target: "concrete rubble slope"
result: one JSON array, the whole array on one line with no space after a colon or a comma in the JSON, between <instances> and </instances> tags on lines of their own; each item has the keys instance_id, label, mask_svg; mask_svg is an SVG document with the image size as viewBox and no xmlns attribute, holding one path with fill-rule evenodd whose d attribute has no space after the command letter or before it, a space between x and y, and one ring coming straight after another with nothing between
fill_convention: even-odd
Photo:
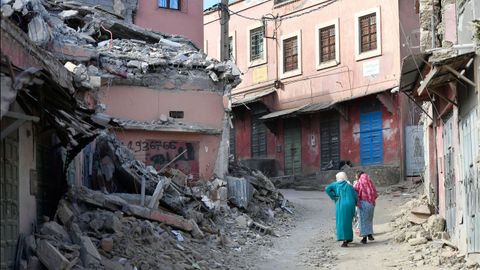
<instances>
[{"instance_id":1,"label":"concrete rubble slope","mask_svg":"<svg viewBox=\"0 0 480 270\"><path fill-rule=\"evenodd\" d=\"M243 256L242 246L254 245L259 241L268 241L269 237L279 236L275 229L283 222L288 222L293 216L282 208L286 205L282 195L275 188L269 179L259 172L249 170L232 164L236 176L250 179L255 191L247 209L239 209L229 202L226 196L227 183L219 178L209 182L202 182L192 186L182 186L178 180L166 183L160 205L149 207L154 194L141 204L138 198L141 194L129 193L109 193L96 191L83 187L72 187L59 203L54 220L43 223L35 235L27 236L24 243L24 261L28 268L40 263L49 269L232 269L241 264L245 264ZM183 197L180 209L171 209L163 200L167 195L173 198ZM149 181L161 181L176 172L169 171L147 179ZM128 163L132 153L123 153L123 161ZM137 169L137 173L149 173L141 164Z\"/></svg>"},{"instance_id":2,"label":"concrete rubble slope","mask_svg":"<svg viewBox=\"0 0 480 270\"><path fill-rule=\"evenodd\" d=\"M94 89L99 87L98 78L108 78L111 84L134 85L146 86L154 88L162 85L165 80L172 76L178 79L196 81L196 85L202 85L199 89L213 89L230 91L234 87L240 83L239 70L231 61L222 63L207 56L202 52L189 40L183 37L163 34L139 27L126 21L122 17L95 6L87 6L75 1L61 1L55 2L39 0L21 0L16 1L2 1L2 16L18 24L18 18L22 20L21 28L27 33L31 41L48 51L65 64L69 62L70 71L74 73L75 85L81 89Z\"/></svg>"}]
</instances>

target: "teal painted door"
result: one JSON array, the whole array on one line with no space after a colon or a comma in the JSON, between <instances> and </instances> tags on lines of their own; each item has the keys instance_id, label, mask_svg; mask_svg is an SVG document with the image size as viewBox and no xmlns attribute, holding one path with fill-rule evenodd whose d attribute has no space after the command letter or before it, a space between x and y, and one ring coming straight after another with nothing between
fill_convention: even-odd
<instances>
[{"instance_id":1,"label":"teal painted door","mask_svg":"<svg viewBox=\"0 0 480 270\"><path fill-rule=\"evenodd\" d=\"M301 126L299 121L291 120L284 122L284 135L285 147L284 151L285 155L284 160L284 168L285 175L297 175L301 173Z\"/></svg>"},{"instance_id":2,"label":"teal painted door","mask_svg":"<svg viewBox=\"0 0 480 270\"><path fill-rule=\"evenodd\" d=\"M360 116L360 156L362 165L366 165L383 164L383 148L382 125L382 111L373 111L375 112L361 113Z\"/></svg>"}]
</instances>

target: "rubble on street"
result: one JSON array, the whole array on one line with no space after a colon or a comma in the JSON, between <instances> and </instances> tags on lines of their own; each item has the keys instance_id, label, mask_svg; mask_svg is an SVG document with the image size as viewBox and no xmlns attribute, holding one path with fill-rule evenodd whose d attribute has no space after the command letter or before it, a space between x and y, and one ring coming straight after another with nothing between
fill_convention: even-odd
<instances>
[{"instance_id":1,"label":"rubble on street","mask_svg":"<svg viewBox=\"0 0 480 270\"><path fill-rule=\"evenodd\" d=\"M247 184L252 186L252 197L247 208L234 207L227 196L229 188L226 181L219 179L207 182L190 182L186 179L179 179L178 173L171 169L163 172L157 172L135 159L126 147L120 143L112 135L104 134L97 138L98 157L103 160L111 160L112 164L102 162L103 175L110 175L112 179L104 179L105 182L115 183L119 188L116 194L105 187L102 191L89 189L85 187L71 187L59 203L54 220L48 220L39 226L35 234L25 238L23 269L38 269L40 263L48 269L159 269L227 269L244 264L248 269L248 262L242 262L244 252L251 252L255 246L272 245L271 238L280 235L275 231L291 221L293 210L268 178L260 172L248 169L235 164L231 165L233 175L246 180ZM146 196L133 191L139 191L143 178Z\"/></svg>"},{"instance_id":2,"label":"rubble on street","mask_svg":"<svg viewBox=\"0 0 480 270\"><path fill-rule=\"evenodd\" d=\"M398 243L407 243L410 247L410 255L401 264L408 268L420 267L424 265L428 265L438 267L438 269L480 269L479 264L466 258L465 254L461 254L456 246L450 241L446 226L446 222L444 218L434 212L432 206L428 204L427 195L419 195L418 197L405 203L391 224L394 230L394 241Z\"/></svg>"}]
</instances>

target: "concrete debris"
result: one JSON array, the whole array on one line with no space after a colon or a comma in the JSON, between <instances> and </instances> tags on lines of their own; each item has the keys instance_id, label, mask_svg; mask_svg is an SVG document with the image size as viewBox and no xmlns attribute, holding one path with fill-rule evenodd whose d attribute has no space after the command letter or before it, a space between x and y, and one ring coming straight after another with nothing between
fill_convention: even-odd
<instances>
[{"instance_id":1,"label":"concrete debris","mask_svg":"<svg viewBox=\"0 0 480 270\"><path fill-rule=\"evenodd\" d=\"M78 15L79 12L76 10L64 10L58 14L59 17L64 20L67 19L71 18Z\"/></svg>"},{"instance_id":2,"label":"concrete debris","mask_svg":"<svg viewBox=\"0 0 480 270\"><path fill-rule=\"evenodd\" d=\"M28 25L28 34L30 39L36 44L41 46L46 45L48 41L49 42L51 37L50 28L41 16L35 16L30 22Z\"/></svg>"},{"instance_id":3,"label":"concrete debris","mask_svg":"<svg viewBox=\"0 0 480 270\"><path fill-rule=\"evenodd\" d=\"M464 254L461 254L453 243L448 240L448 234L445 230L445 219L438 215L432 215L431 209L427 202L427 196L421 195L417 198L409 201L402 206L400 212L391 224L394 230L394 242L407 243L412 248L411 254L403 264L407 269L418 267L424 265L429 265L437 267L440 269L468 269L469 265ZM415 222L412 222L412 217L415 217Z\"/></svg>"},{"instance_id":4,"label":"concrete debris","mask_svg":"<svg viewBox=\"0 0 480 270\"><path fill-rule=\"evenodd\" d=\"M272 245L270 237L278 236L276 228L283 222L287 224L291 221L291 214L285 214L281 207L286 207L287 202L267 177L259 172L232 164L235 169L230 172L234 175L243 177L245 183L252 187L253 195L247 207L242 209L236 208L227 199L227 181L218 178L210 182L193 182L188 179L180 171L172 169L159 172L135 160L133 154L112 136L103 134L97 139L96 156L107 164L112 164L113 173L109 170L100 172L110 178L109 182L115 183L116 190L128 193L109 193L108 186L102 191L73 186L59 202L55 219L44 223L35 235L26 237L25 244L26 255L25 262L26 266L43 264L48 269L154 269L159 265L186 268L194 263L201 265L201 269L230 269L235 268L248 246L255 245L259 242ZM140 194L132 186L138 186L141 176L146 180L147 190L145 200L149 207L140 205ZM168 177L180 176L181 180L173 181ZM125 164L135 164L135 166L125 166ZM162 195L157 195L160 189ZM158 204L152 204L156 199Z\"/></svg>"},{"instance_id":5,"label":"concrete debris","mask_svg":"<svg viewBox=\"0 0 480 270\"><path fill-rule=\"evenodd\" d=\"M10 17L14 12L14 11L10 4L6 4L1 7L1 13L3 17Z\"/></svg>"},{"instance_id":6,"label":"concrete debris","mask_svg":"<svg viewBox=\"0 0 480 270\"><path fill-rule=\"evenodd\" d=\"M77 88L94 89L100 87L102 78L108 79L113 83L128 85L135 85L161 88L175 83L177 89L184 89L218 91L223 91L225 85L237 86L240 82L240 72L232 61L221 63L209 57L198 49L191 41L182 37L168 35L141 28L111 13L124 15L131 14L135 8L131 1L116 0L107 8L96 8L88 0L80 0L80 2L46 2L38 0L16 0L13 6L2 1L2 16L11 17L15 12L17 20L28 21L28 36L36 44L52 52L57 59L64 62L70 61L76 64L93 65L98 69L90 69L86 71L89 76L81 76L75 79ZM82 5L82 1L86 1L88 5ZM174 77L183 77L179 81ZM89 78L96 75L93 81ZM190 73L183 74L186 69ZM32 19L30 14L36 14ZM220 80L226 84L219 84Z\"/></svg>"}]
</instances>

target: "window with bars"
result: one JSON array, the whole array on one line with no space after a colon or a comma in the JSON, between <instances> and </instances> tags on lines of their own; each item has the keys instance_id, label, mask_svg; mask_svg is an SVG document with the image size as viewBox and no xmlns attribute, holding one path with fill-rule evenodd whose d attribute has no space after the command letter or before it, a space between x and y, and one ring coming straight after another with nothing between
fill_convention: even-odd
<instances>
[{"instance_id":1,"label":"window with bars","mask_svg":"<svg viewBox=\"0 0 480 270\"><path fill-rule=\"evenodd\" d=\"M335 60L336 58L336 48L335 39L336 41L335 25L330 26L319 29L319 39L320 49L319 47L320 53L319 52L320 57L320 63L329 62L327 61Z\"/></svg>"},{"instance_id":2,"label":"window with bars","mask_svg":"<svg viewBox=\"0 0 480 270\"><path fill-rule=\"evenodd\" d=\"M377 26L376 19L377 13L372 13L358 18L359 22L360 44L360 53L378 49L377 48Z\"/></svg>"},{"instance_id":3,"label":"window with bars","mask_svg":"<svg viewBox=\"0 0 480 270\"><path fill-rule=\"evenodd\" d=\"M295 36L290 38L283 40L283 71L284 73L298 69L298 40L297 36Z\"/></svg>"},{"instance_id":4,"label":"window with bars","mask_svg":"<svg viewBox=\"0 0 480 270\"><path fill-rule=\"evenodd\" d=\"M158 4L158 7L163 8L176 10L180 10L180 1L182 0L157 0Z\"/></svg>"},{"instance_id":5,"label":"window with bars","mask_svg":"<svg viewBox=\"0 0 480 270\"><path fill-rule=\"evenodd\" d=\"M250 61L252 62L258 60L262 60L264 57L264 31L263 27L259 27L254 29L250 30Z\"/></svg>"}]
</instances>

